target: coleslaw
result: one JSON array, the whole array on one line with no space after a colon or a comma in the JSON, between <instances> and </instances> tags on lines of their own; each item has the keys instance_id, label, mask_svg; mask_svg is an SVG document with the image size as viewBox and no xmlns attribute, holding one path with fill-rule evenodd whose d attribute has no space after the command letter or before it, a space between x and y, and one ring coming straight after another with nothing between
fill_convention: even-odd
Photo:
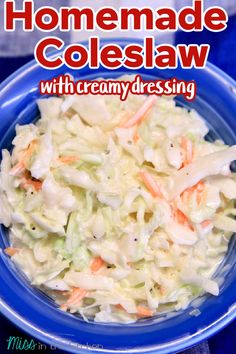
<instances>
[{"instance_id":1,"label":"coleslaw","mask_svg":"<svg viewBox=\"0 0 236 354\"><path fill-rule=\"evenodd\" d=\"M209 142L204 139L209 130L204 121L196 112L177 107L173 98L150 96L129 95L126 101L120 101L118 97L97 95L55 97L39 100L40 119L34 124L17 125L12 152L3 149L0 178L0 221L9 231L11 244L5 251L22 270L33 286L38 287L52 296L63 311L80 314L85 320L92 318L97 322L117 322L128 323L167 311L187 308L192 300L205 292L218 296L219 286L212 276L225 255L230 238L236 230L235 214L236 176L230 169L230 163L236 159L236 146L228 147L221 141Z\"/></svg>"}]
</instances>

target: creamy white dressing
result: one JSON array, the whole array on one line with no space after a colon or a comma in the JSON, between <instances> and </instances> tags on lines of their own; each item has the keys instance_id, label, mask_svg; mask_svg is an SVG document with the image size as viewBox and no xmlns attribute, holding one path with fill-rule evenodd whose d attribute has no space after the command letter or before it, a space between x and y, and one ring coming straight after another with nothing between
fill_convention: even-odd
<instances>
[{"instance_id":1,"label":"creamy white dressing","mask_svg":"<svg viewBox=\"0 0 236 354\"><path fill-rule=\"evenodd\" d=\"M98 96L52 98L38 101L41 117L36 124L17 126L13 152L3 151L0 179L0 222L10 229L12 247L16 250L12 258L35 286L52 293L57 303L65 310L80 313L85 320L92 315L96 321L131 323L141 316L149 316L162 313L168 309L180 310L187 307L193 299L205 292L218 296L219 290L218 281L210 278L224 257L230 237L236 230L234 202L236 198L236 177L229 169L230 163L236 159L236 147L227 147L222 144L205 142L204 137L208 132L207 124L195 113L176 106L172 99L163 97L158 99L139 122L126 129L128 119L138 118L137 112L145 110L145 97L130 95L124 103L114 96ZM22 159L29 146L34 140L35 148L29 154L26 166ZM192 315L197 316L196 310Z\"/></svg>"}]
</instances>

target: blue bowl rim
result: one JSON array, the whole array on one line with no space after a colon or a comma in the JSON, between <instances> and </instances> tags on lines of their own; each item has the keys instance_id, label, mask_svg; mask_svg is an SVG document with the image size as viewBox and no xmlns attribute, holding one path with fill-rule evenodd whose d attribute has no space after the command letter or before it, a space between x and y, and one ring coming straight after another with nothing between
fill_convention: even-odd
<instances>
[{"instance_id":1,"label":"blue bowl rim","mask_svg":"<svg viewBox=\"0 0 236 354\"><path fill-rule=\"evenodd\" d=\"M59 349L64 350L68 352L85 354L89 353L93 354L98 353L134 353L133 349L113 351L113 350L96 348L90 349L77 349L69 345L69 342L64 339L46 333L41 329L25 319L14 311L0 298L0 313L10 320L16 326L30 335L32 335L41 341L53 346L55 346ZM179 340L170 341L167 346L157 345L147 346L141 349L135 349L135 353L153 354L158 353L170 353L169 349L178 352L200 343L224 328L236 318L236 304L214 323L203 330L201 330L193 335L184 337ZM224 85L232 87L232 91L236 93L236 81L220 69L208 61L204 70L217 78ZM14 72L0 84L0 97L3 90L10 84L14 84L14 80L20 78L20 76L29 70L39 66L35 59L34 59ZM122 46L132 43L142 43L142 39L132 38L121 38L117 37L112 39L112 43L122 44ZM101 38L100 44L111 42L111 38ZM87 47L88 41L79 42ZM51 54L52 58L56 52L54 51Z\"/></svg>"}]
</instances>

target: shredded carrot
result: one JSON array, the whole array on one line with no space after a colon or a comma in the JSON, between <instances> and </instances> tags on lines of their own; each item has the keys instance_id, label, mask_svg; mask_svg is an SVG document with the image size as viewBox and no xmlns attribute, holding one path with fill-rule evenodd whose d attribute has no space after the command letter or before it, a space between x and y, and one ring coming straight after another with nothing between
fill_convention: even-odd
<instances>
[{"instance_id":1,"label":"shredded carrot","mask_svg":"<svg viewBox=\"0 0 236 354\"><path fill-rule=\"evenodd\" d=\"M15 176L17 176L21 174L25 171L25 165L23 161L18 162L12 169L11 167L10 174L10 175Z\"/></svg>"},{"instance_id":2,"label":"shredded carrot","mask_svg":"<svg viewBox=\"0 0 236 354\"><path fill-rule=\"evenodd\" d=\"M105 261L100 257L96 257L92 262L92 263L90 268L93 273L97 272L105 263Z\"/></svg>"},{"instance_id":3,"label":"shredded carrot","mask_svg":"<svg viewBox=\"0 0 236 354\"><path fill-rule=\"evenodd\" d=\"M62 304L60 307L61 310L66 311L67 311L68 307L66 304Z\"/></svg>"},{"instance_id":4,"label":"shredded carrot","mask_svg":"<svg viewBox=\"0 0 236 354\"><path fill-rule=\"evenodd\" d=\"M194 229L189 220L187 216L180 210L176 208L173 208L172 206L172 212L174 220L178 223L187 227L192 231L194 230Z\"/></svg>"},{"instance_id":5,"label":"shredded carrot","mask_svg":"<svg viewBox=\"0 0 236 354\"><path fill-rule=\"evenodd\" d=\"M63 163L65 164L69 164L75 162L79 160L79 157L75 156L61 156L63 157L59 157L58 160Z\"/></svg>"},{"instance_id":6,"label":"shredded carrot","mask_svg":"<svg viewBox=\"0 0 236 354\"><path fill-rule=\"evenodd\" d=\"M26 190L29 189L27 188L31 186L37 191L38 191L42 189L42 182L38 180L33 180L29 178L24 178L26 177L22 178L22 181L20 185L21 188Z\"/></svg>"},{"instance_id":7,"label":"shredded carrot","mask_svg":"<svg viewBox=\"0 0 236 354\"><path fill-rule=\"evenodd\" d=\"M139 317L149 317L153 316L153 311L145 307L139 305L138 307L137 305L137 313Z\"/></svg>"},{"instance_id":8,"label":"shredded carrot","mask_svg":"<svg viewBox=\"0 0 236 354\"><path fill-rule=\"evenodd\" d=\"M133 137L134 143L138 143L137 142L139 139L139 135L137 129L136 130Z\"/></svg>"},{"instance_id":9,"label":"shredded carrot","mask_svg":"<svg viewBox=\"0 0 236 354\"><path fill-rule=\"evenodd\" d=\"M202 181L200 181L192 187L190 188L192 191L197 190L199 192L203 192L203 191L205 187L205 183Z\"/></svg>"},{"instance_id":10,"label":"shredded carrot","mask_svg":"<svg viewBox=\"0 0 236 354\"><path fill-rule=\"evenodd\" d=\"M118 304L114 306L119 310L124 310L125 311L124 307L120 304Z\"/></svg>"},{"instance_id":11,"label":"shredded carrot","mask_svg":"<svg viewBox=\"0 0 236 354\"><path fill-rule=\"evenodd\" d=\"M7 255L11 257L18 253L19 251L19 249L13 247L9 247L4 250Z\"/></svg>"},{"instance_id":12,"label":"shredded carrot","mask_svg":"<svg viewBox=\"0 0 236 354\"><path fill-rule=\"evenodd\" d=\"M163 197L163 195L161 191L160 187L151 174L148 173L144 171L140 171L140 176L147 188L153 196L154 197L164 198Z\"/></svg>"},{"instance_id":13,"label":"shredded carrot","mask_svg":"<svg viewBox=\"0 0 236 354\"><path fill-rule=\"evenodd\" d=\"M129 128L134 126L140 123L143 119L145 115L149 110L156 102L157 101L157 97L153 95L152 95L148 97L143 104L134 115L134 116L128 119L122 126L124 128Z\"/></svg>"},{"instance_id":14,"label":"shredded carrot","mask_svg":"<svg viewBox=\"0 0 236 354\"><path fill-rule=\"evenodd\" d=\"M77 302L81 301L88 293L88 291L84 289L76 288L75 287L72 291L71 295L67 301L67 305L68 303L69 305L74 303Z\"/></svg>"},{"instance_id":15,"label":"shredded carrot","mask_svg":"<svg viewBox=\"0 0 236 354\"><path fill-rule=\"evenodd\" d=\"M191 163L193 159L193 146L192 141L185 137L183 137L182 136L180 145L183 150L184 150L184 154L183 163L181 167L182 168Z\"/></svg>"},{"instance_id":16,"label":"shredded carrot","mask_svg":"<svg viewBox=\"0 0 236 354\"><path fill-rule=\"evenodd\" d=\"M88 292L87 290L78 288L73 288L73 289L70 296L66 302L60 306L61 309L66 311L69 306L71 305L75 305L80 303L83 298L87 296Z\"/></svg>"},{"instance_id":17,"label":"shredded carrot","mask_svg":"<svg viewBox=\"0 0 236 354\"><path fill-rule=\"evenodd\" d=\"M197 204L199 205L201 203L202 197L202 192L198 192L197 190L197 197L196 195Z\"/></svg>"},{"instance_id":18,"label":"shredded carrot","mask_svg":"<svg viewBox=\"0 0 236 354\"><path fill-rule=\"evenodd\" d=\"M153 316L153 311L145 307L139 305L139 306L136 307L137 312L137 316L140 317L149 317ZM120 304L118 304L114 306L119 310L121 310L126 311L124 307Z\"/></svg>"},{"instance_id":19,"label":"shredded carrot","mask_svg":"<svg viewBox=\"0 0 236 354\"><path fill-rule=\"evenodd\" d=\"M206 220L202 222L201 225L202 228L206 228L212 224L211 220Z\"/></svg>"},{"instance_id":20,"label":"shredded carrot","mask_svg":"<svg viewBox=\"0 0 236 354\"><path fill-rule=\"evenodd\" d=\"M183 202L183 203L187 204L189 202L190 196L193 194L188 191L190 190L185 190L183 193L182 191L181 198Z\"/></svg>"},{"instance_id":21,"label":"shredded carrot","mask_svg":"<svg viewBox=\"0 0 236 354\"><path fill-rule=\"evenodd\" d=\"M195 185L190 188L186 189L181 195L182 200L185 202L189 202L190 197L192 196L194 192L196 192L196 196L197 204L201 204L203 192L205 188L205 185L203 181L200 181Z\"/></svg>"},{"instance_id":22,"label":"shredded carrot","mask_svg":"<svg viewBox=\"0 0 236 354\"><path fill-rule=\"evenodd\" d=\"M184 223L188 222L188 218L187 217L181 210L177 209L174 212L174 217L177 222L181 224L186 224Z\"/></svg>"},{"instance_id":23,"label":"shredded carrot","mask_svg":"<svg viewBox=\"0 0 236 354\"><path fill-rule=\"evenodd\" d=\"M25 170L26 168L26 159L28 159L32 154L37 144L37 140L33 140L29 145L28 148L23 151L20 158L19 162L14 166L13 167L10 171L10 175L15 176L21 175Z\"/></svg>"}]
</instances>

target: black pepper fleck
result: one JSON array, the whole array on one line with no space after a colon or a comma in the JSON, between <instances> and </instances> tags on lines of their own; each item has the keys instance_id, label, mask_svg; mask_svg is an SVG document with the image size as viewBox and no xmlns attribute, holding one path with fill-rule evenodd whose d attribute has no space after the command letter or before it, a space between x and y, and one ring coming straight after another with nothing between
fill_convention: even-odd
<instances>
[{"instance_id":1,"label":"black pepper fleck","mask_svg":"<svg viewBox=\"0 0 236 354\"><path fill-rule=\"evenodd\" d=\"M175 146L172 144L170 144L171 148L173 148Z\"/></svg>"},{"instance_id":2,"label":"black pepper fleck","mask_svg":"<svg viewBox=\"0 0 236 354\"><path fill-rule=\"evenodd\" d=\"M139 240L136 238L133 240L136 242Z\"/></svg>"}]
</instances>

